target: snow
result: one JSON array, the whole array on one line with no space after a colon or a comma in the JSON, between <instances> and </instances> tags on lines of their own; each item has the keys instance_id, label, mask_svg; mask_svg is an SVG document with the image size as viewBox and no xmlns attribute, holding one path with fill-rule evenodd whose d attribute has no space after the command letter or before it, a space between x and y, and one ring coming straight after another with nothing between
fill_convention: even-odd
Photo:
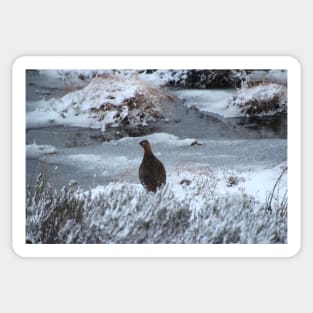
<instances>
[{"instance_id":1,"label":"snow","mask_svg":"<svg viewBox=\"0 0 313 313\"><path fill-rule=\"evenodd\" d=\"M49 145L38 145L35 143L34 143L30 145L26 145L26 154L27 158L31 159L35 159L40 157L41 156L49 154L55 154L57 151L56 147Z\"/></svg>"},{"instance_id":2,"label":"snow","mask_svg":"<svg viewBox=\"0 0 313 313\"><path fill-rule=\"evenodd\" d=\"M125 137L116 141L116 144L126 143L129 142L133 143L134 142L139 142L144 139L149 140L151 144L163 144L175 146L177 147L190 146L196 142L196 140L192 138L186 138L182 139L174 135L166 133L156 133L141 137L135 137L137 138L131 137Z\"/></svg>"},{"instance_id":3,"label":"snow","mask_svg":"<svg viewBox=\"0 0 313 313\"><path fill-rule=\"evenodd\" d=\"M185 169L175 172L169 173L167 181L170 189L174 191L175 198L180 201L188 201L193 209L199 210L203 204L203 198L204 194L211 193L213 197L221 197L227 194L241 194L243 192L252 197L262 205L266 202L277 180L282 172L284 173L278 184L276 191L276 196L275 200L278 202L282 200L287 190L287 173L283 170L287 167L285 162L275 166L265 168L261 167L252 168L248 170L240 169L236 170L208 168L201 168ZM229 185L229 177L237 177L239 182L234 185Z\"/></svg>"},{"instance_id":4,"label":"snow","mask_svg":"<svg viewBox=\"0 0 313 313\"><path fill-rule=\"evenodd\" d=\"M287 179L286 162L281 163L281 164L269 167L253 167L248 170L221 170L217 171L217 177L218 183L216 188L216 192L223 194L226 190L233 193L238 193L243 191L252 196L260 202L263 203L267 202L268 197L281 173L284 173L282 177L279 182L278 189L279 187L279 192L278 196L283 197L287 189ZM230 187L229 183L229 177L236 177L238 182Z\"/></svg>"}]
</instances>

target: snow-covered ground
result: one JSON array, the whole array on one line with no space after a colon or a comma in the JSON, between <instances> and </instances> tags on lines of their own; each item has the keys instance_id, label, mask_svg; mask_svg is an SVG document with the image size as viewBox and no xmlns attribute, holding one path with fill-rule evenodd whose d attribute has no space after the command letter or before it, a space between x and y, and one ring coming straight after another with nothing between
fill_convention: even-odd
<instances>
[{"instance_id":1,"label":"snow-covered ground","mask_svg":"<svg viewBox=\"0 0 313 313\"><path fill-rule=\"evenodd\" d=\"M248 171L238 170L220 170L208 167L189 168L185 168L168 173L167 180L167 184L166 188L172 190L174 198L178 201L184 202L188 202L191 210L199 210L203 205L203 200L209 193L216 198L227 195L246 194L253 197L259 205L256 209L260 209L266 204L277 181L279 181L275 190L275 195L274 199L277 204L283 201L287 191L287 180L286 161L276 166L270 167L264 169L260 167ZM97 186L91 190L91 197L96 197L101 196L106 193L108 188L111 190L113 186L119 186L128 185L128 182L119 182L103 186ZM145 189L138 183L129 184L140 193L145 193Z\"/></svg>"}]
</instances>

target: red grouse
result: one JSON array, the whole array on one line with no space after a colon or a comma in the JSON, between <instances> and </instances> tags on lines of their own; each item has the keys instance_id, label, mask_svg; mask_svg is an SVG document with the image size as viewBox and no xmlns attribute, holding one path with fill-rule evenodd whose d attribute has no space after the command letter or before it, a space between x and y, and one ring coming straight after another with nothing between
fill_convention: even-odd
<instances>
[{"instance_id":1,"label":"red grouse","mask_svg":"<svg viewBox=\"0 0 313 313\"><path fill-rule=\"evenodd\" d=\"M142 162L139 168L139 178L141 183L146 190L156 192L157 188L161 186L166 183L166 172L163 164L156 158L152 152L150 144L148 140L144 140L139 143L144 149L144 154Z\"/></svg>"}]
</instances>

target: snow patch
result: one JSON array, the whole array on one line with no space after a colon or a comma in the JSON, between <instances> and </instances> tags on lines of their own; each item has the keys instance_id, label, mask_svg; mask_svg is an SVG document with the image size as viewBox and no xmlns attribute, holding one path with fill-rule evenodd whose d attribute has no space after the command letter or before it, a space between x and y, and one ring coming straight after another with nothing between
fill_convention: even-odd
<instances>
[{"instance_id":1,"label":"snow patch","mask_svg":"<svg viewBox=\"0 0 313 313\"><path fill-rule=\"evenodd\" d=\"M268 167L264 168L258 167L247 170L223 170L221 169L216 172L217 180L216 192L221 194L226 191L233 193L239 193L243 191L252 196L261 203L266 203L278 179L279 180L275 190L278 200L282 200L288 189L287 182L287 166L286 161L273 167ZM235 184L231 184L232 180ZM282 173L281 179L279 178Z\"/></svg>"}]
</instances>

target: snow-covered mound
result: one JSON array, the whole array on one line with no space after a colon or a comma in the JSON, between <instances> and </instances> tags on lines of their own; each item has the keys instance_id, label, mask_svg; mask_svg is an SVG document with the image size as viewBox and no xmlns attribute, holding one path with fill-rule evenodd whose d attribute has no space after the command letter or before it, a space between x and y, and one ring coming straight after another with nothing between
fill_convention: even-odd
<instances>
[{"instance_id":1,"label":"snow-covered mound","mask_svg":"<svg viewBox=\"0 0 313 313\"><path fill-rule=\"evenodd\" d=\"M35 159L38 158L43 155L52 154L56 153L57 150L56 147L49 145L38 145L35 143L34 143L30 145L26 145L26 154L27 158L31 159Z\"/></svg>"},{"instance_id":2,"label":"snow-covered mound","mask_svg":"<svg viewBox=\"0 0 313 313\"><path fill-rule=\"evenodd\" d=\"M229 99L227 107L230 111L237 111L239 110L241 114L246 116L265 115L271 115L275 114L279 112L287 112L287 88L286 86L273 83L265 83L250 87L244 87L236 92L233 96Z\"/></svg>"},{"instance_id":3,"label":"snow-covered mound","mask_svg":"<svg viewBox=\"0 0 313 313\"><path fill-rule=\"evenodd\" d=\"M134 78L127 78L115 75L115 76L93 78L87 86L82 89L73 91L58 99L51 99L47 101L41 101L36 110L27 113L27 127L38 127L52 124L78 126L97 128L115 127L126 124L143 124L161 118L160 107L162 101L170 98L165 92L146 82L141 81Z\"/></svg>"}]
</instances>

